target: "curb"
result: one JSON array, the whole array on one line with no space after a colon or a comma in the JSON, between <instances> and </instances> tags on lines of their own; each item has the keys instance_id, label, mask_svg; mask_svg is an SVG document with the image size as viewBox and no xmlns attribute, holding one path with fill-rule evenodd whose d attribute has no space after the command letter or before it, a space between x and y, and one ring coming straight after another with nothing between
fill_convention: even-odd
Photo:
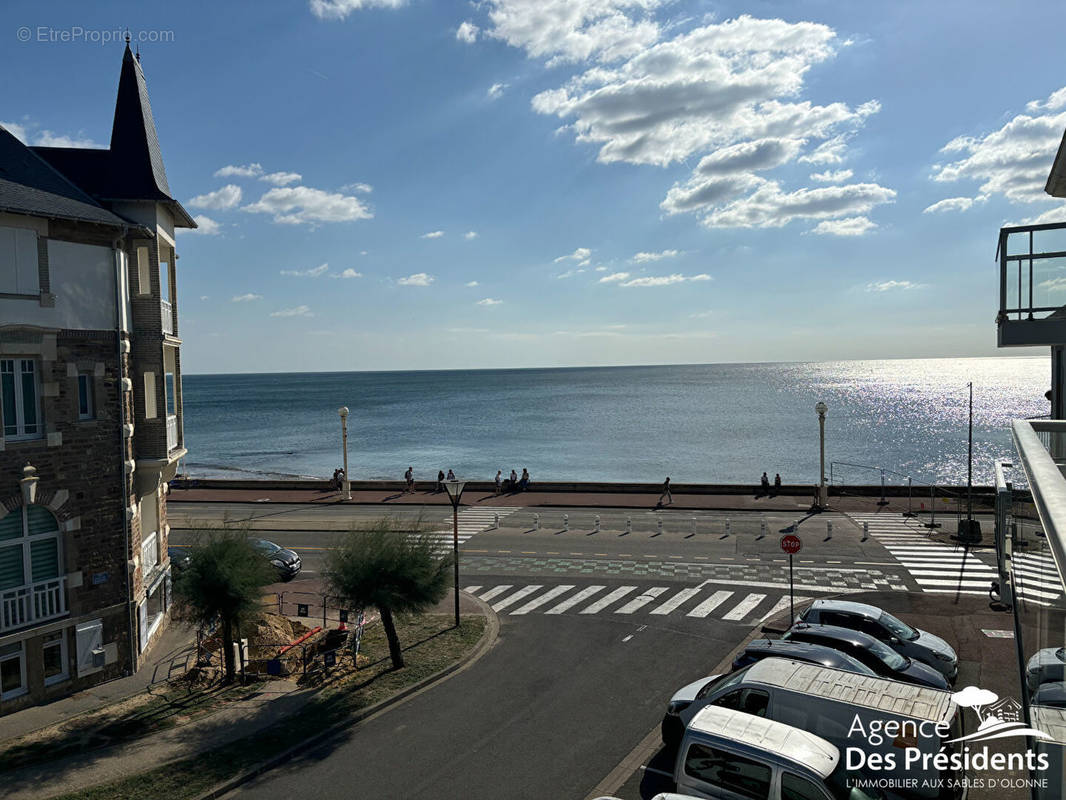
<instances>
[{"instance_id":1,"label":"curb","mask_svg":"<svg viewBox=\"0 0 1066 800\"><path fill-rule=\"evenodd\" d=\"M486 626L481 638L473 650L458 661L423 679L401 690L392 696L357 712L347 719L291 747L285 751L198 796L195 800L215 800L254 778L279 766L305 751L315 747L347 729L394 706L399 704L470 667L490 650L498 638L500 627L499 617L488 604L470 594L460 592L466 597L476 602L486 620Z\"/></svg>"}]
</instances>

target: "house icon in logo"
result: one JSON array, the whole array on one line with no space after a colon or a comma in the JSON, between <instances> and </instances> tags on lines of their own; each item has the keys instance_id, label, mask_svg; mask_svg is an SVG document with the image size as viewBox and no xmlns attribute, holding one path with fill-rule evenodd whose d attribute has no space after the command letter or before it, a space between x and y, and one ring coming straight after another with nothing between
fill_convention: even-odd
<instances>
[{"instance_id":1,"label":"house icon in logo","mask_svg":"<svg viewBox=\"0 0 1066 800\"><path fill-rule=\"evenodd\" d=\"M996 717L1003 722L1008 723L1021 721L1021 714L1022 708L1021 704L1012 698L1007 697L999 700L985 709L986 713L990 716Z\"/></svg>"}]
</instances>

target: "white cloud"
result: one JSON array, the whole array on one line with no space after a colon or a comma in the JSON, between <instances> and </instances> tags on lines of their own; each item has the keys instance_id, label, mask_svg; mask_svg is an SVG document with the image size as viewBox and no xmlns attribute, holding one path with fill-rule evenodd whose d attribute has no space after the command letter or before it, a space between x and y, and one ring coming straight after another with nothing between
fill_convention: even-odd
<instances>
[{"instance_id":1,"label":"white cloud","mask_svg":"<svg viewBox=\"0 0 1066 800\"><path fill-rule=\"evenodd\" d=\"M867 284L866 291L869 292L880 293L899 290L905 291L923 287L923 285L909 281L886 280L888 281L874 282Z\"/></svg>"},{"instance_id":2,"label":"white cloud","mask_svg":"<svg viewBox=\"0 0 1066 800\"><path fill-rule=\"evenodd\" d=\"M493 306L497 305L502 304L502 300L491 298L485 298L476 302L477 305L482 306Z\"/></svg>"},{"instance_id":3,"label":"white cloud","mask_svg":"<svg viewBox=\"0 0 1066 800\"><path fill-rule=\"evenodd\" d=\"M212 219L204 215L197 215L193 218L198 227L194 229L182 228L175 229L183 234L210 235L218 235L221 231L221 227L219 223Z\"/></svg>"},{"instance_id":4,"label":"white cloud","mask_svg":"<svg viewBox=\"0 0 1066 800\"><path fill-rule=\"evenodd\" d=\"M395 9L405 5L406 0L309 0L309 8L315 16L321 19L335 19L342 20L347 18L351 13L367 8L381 7Z\"/></svg>"},{"instance_id":5,"label":"white cloud","mask_svg":"<svg viewBox=\"0 0 1066 800\"><path fill-rule=\"evenodd\" d=\"M487 96L491 99L498 99L510 85L506 83L494 83L487 91Z\"/></svg>"},{"instance_id":6,"label":"white cloud","mask_svg":"<svg viewBox=\"0 0 1066 800\"><path fill-rule=\"evenodd\" d=\"M475 42L480 30L478 26L468 21L464 21L458 27L455 35L457 40L466 43L470 44Z\"/></svg>"},{"instance_id":7,"label":"white cloud","mask_svg":"<svg viewBox=\"0 0 1066 800\"><path fill-rule=\"evenodd\" d=\"M674 258L681 255L681 251L674 249L668 249L660 252L638 252L630 259L632 263L641 263L652 262L670 258Z\"/></svg>"},{"instance_id":8,"label":"white cloud","mask_svg":"<svg viewBox=\"0 0 1066 800\"><path fill-rule=\"evenodd\" d=\"M254 162L246 165L228 165L221 168L214 173L214 177L256 177L263 174L263 169L261 164Z\"/></svg>"},{"instance_id":9,"label":"white cloud","mask_svg":"<svg viewBox=\"0 0 1066 800\"><path fill-rule=\"evenodd\" d=\"M36 122L15 123L11 122L0 122L6 130L26 145L48 147L81 148L102 148L107 146L98 143L81 133L73 136L55 133L49 130L40 128Z\"/></svg>"},{"instance_id":10,"label":"white cloud","mask_svg":"<svg viewBox=\"0 0 1066 800\"><path fill-rule=\"evenodd\" d=\"M696 312L689 314L689 318L698 319L705 319L713 316L714 312L710 310L700 312Z\"/></svg>"},{"instance_id":11,"label":"white cloud","mask_svg":"<svg viewBox=\"0 0 1066 800\"><path fill-rule=\"evenodd\" d=\"M685 282L694 281L698 282L712 280L711 276L706 274L699 274L691 276L676 273L665 276L650 276L635 278L625 281L620 284L623 287L655 287L671 285Z\"/></svg>"},{"instance_id":12,"label":"white cloud","mask_svg":"<svg viewBox=\"0 0 1066 800\"><path fill-rule=\"evenodd\" d=\"M1018 223L1013 224L1028 225L1037 225L1053 223L1066 222L1066 205L1062 205L1048 210L1039 215L1025 219Z\"/></svg>"},{"instance_id":13,"label":"white cloud","mask_svg":"<svg viewBox=\"0 0 1066 800\"><path fill-rule=\"evenodd\" d=\"M595 267L595 271L598 272L604 272L608 271L608 267L602 265L598 265L600 266Z\"/></svg>"},{"instance_id":14,"label":"white cloud","mask_svg":"<svg viewBox=\"0 0 1066 800\"><path fill-rule=\"evenodd\" d=\"M582 268L578 269L572 269L556 275L556 279L567 279L575 276L581 274L583 274L586 270Z\"/></svg>"},{"instance_id":15,"label":"white cloud","mask_svg":"<svg viewBox=\"0 0 1066 800\"><path fill-rule=\"evenodd\" d=\"M1051 278L1043 281L1038 284L1039 288L1046 290L1047 292L1054 293L1066 291L1066 277L1059 277L1055 278Z\"/></svg>"},{"instance_id":16,"label":"white cloud","mask_svg":"<svg viewBox=\"0 0 1066 800\"><path fill-rule=\"evenodd\" d=\"M975 202L973 198L965 197L954 197L941 200L925 208L922 213L936 213L956 211L965 211L972 207Z\"/></svg>"},{"instance_id":17,"label":"white cloud","mask_svg":"<svg viewBox=\"0 0 1066 800\"><path fill-rule=\"evenodd\" d=\"M478 281L477 280L473 280L466 283L465 286L469 288L473 288L478 286L480 285Z\"/></svg>"},{"instance_id":18,"label":"white cloud","mask_svg":"<svg viewBox=\"0 0 1066 800\"><path fill-rule=\"evenodd\" d=\"M876 223L863 216L824 220L817 225L811 232L820 235L851 236L861 236L878 227Z\"/></svg>"},{"instance_id":19,"label":"white cloud","mask_svg":"<svg viewBox=\"0 0 1066 800\"><path fill-rule=\"evenodd\" d=\"M284 276L303 277L317 278L323 275L328 271L329 267L328 263L324 263L316 267L303 270L281 270L280 274Z\"/></svg>"},{"instance_id":20,"label":"white cloud","mask_svg":"<svg viewBox=\"0 0 1066 800\"><path fill-rule=\"evenodd\" d=\"M616 272L600 278L598 283L619 283L630 278L630 272Z\"/></svg>"},{"instance_id":21,"label":"white cloud","mask_svg":"<svg viewBox=\"0 0 1066 800\"><path fill-rule=\"evenodd\" d=\"M755 141L747 141L721 148L702 158L696 167L695 174L709 176L728 175L770 169L793 160L804 144L804 139L763 138Z\"/></svg>"},{"instance_id":22,"label":"white cloud","mask_svg":"<svg viewBox=\"0 0 1066 800\"><path fill-rule=\"evenodd\" d=\"M336 278L351 279L363 277L363 274L351 268L347 268L340 273L332 276Z\"/></svg>"},{"instance_id":23,"label":"white cloud","mask_svg":"<svg viewBox=\"0 0 1066 800\"><path fill-rule=\"evenodd\" d=\"M810 179L817 182L826 183L841 183L852 178L854 173L851 169L840 169L842 170L831 171L827 170L823 172L810 174Z\"/></svg>"},{"instance_id":24,"label":"white cloud","mask_svg":"<svg viewBox=\"0 0 1066 800\"><path fill-rule=\"evenodd\" d=\"M232 298L231 302L237 303L240 302L248 302L262 299L262 295L254 293L245 293L247 294L237 295Z\"/></svg>"},{"instance_id":25,"label":"white cloud","mask_svg":"<svg viewBox=\"0 0 1066 800\"><path fill-rule=\"evenodd\" d=\"M444 236L444 232L440 230L428 232L420 236L420 238L425 239L435 239L440 238Z\"/></svg>"},{"instance_id":26,"label":"white cloud","mask_svg":"<svg viewBox=\"0 0 1066 800\"><path fill-rule=\"evenodd\" d=\"M846 136L838 135L822 143L810 153L800 158L799 161L818 165L829 164L838 164L844 161L846 149Z\"/></svg>"},{"instance_id":27,"label":"white cloud","mask_svg":"<svg viewBox=\"0 0 1066 800\"><path fill-rule=\"evenodd\" d=\"M215 191L193 197L188 202L191 207L208 209L223 210L232 208L240 203L242 196L242 190L238 185L228 184Z\"/></svg>"},{"instance_id":28,"label":"white cloud","mask_svg":"<svg viewBox=\"0 0 1066 800\"><path fill-rule=\"evenodd\" d=\"M259 180L270 183L276 186L284 186L290 183L298 182L302 179L302 175L298 173L280 171L260 176Z\"/></svg>"},{"instance_id":29,"label":"white cloud","mask_svg":"<svg viewBox=\"0 0 1066 800\"><path fill-rule=\"evenodd\" d=\"M204 295L200 297L201 302L202 301L206 301L210 299L210 297L206 295Z\"/></svg>"},{"instance_id":30,"label":"white cloud","mask_svg":"<svg viewBox=\"0 0 1066 800\"><path fill-rule=\"evenodd\" d=\"M356 182L347 184L339 188L342 193L343 192L372 193L373 189L373 186L364 182Z\"/></svg>"},{"instance_id":31,"label":"white cloud","mask_svg":"<svg viewBox=\"0 0 1066 800\"><path fill-rule=\"evenodd\" d=\"M469 231L464 234L464 238L468 240L474 239L478 237L478 233L474 231Z\"/></svg>"},{"instance_id":32,"label":"white cloud","mask_svg":"<svg viewBox=\"0 0 1066 800\"><path fill-rule=\"evenodd\" d=\"M892 202L896 195L895 191L876 184L852 184L799 190L789 193L783 192L777 182L765 181L749 196L714 210L703 220L705 226L712 228L739 227L781 227L796 219L824 219L864 214L879 204Z\"/></svg>"},{"instance_id":33,"label":"white cloud","mask_svg":"<svg viewBox=\"0 0 1066 800\"><path fill-rule=\"evenodd\" d=\"M269 315L276 318L301 317L313 317L314 315L307 305L301 305L296 307L278 310Z\"/></svg>"},{"instance_id":34,"label":"white cloud","mask_svg":"<svg viewBox=\"0 0 1066 800\"><path fill-rule=\"evenodd\" d=\"M558 263L569 260L576 262L578 266L588 266L590 260L591 252L590 248L578 247L573 253L555 258L553 263Z\"/></svg>"},{"instance_id":35,"label":"white cloud","mask_svg":"<svg viewBox=\"0 0 1066 800\"><path fill-rule=\"evenodd\" d=\"M980 195L998 194L1015 203L1027 203L1052 199L1043 192L1048 173L1066 126L1066 111L1057 114L1051 113L1066 106L1066 86L1050 94L1046 101L1032 101L1025 108L1035 116L1023 113L1013 117L998 129L976 137L964 136L953 139L941 149L941 153L959 153L962 157L949 163L934 165L932 179L938 182L955 182L962 181L981 182L977 190Z\"/></svg>"},{"instance_id":36,"label":"white cloud","mask_svg":"<svg viewBox=\"0 0 1066 800\"><path fill-rule=\"evenodd\" d=\"M246 212L272 214L274 222L284 224L311 224L352 221L372 218L373 214L364 203L355 197L302 186L271 188L257 202L241 207Z\"/></svg>"},{"instance_id":37,"label":"white cloud","mask_svg":"<svg viewBox=\"0 0 1066 800\"><path fill-rule=\"evenodd\" d=\"M422 272L413 274L409 276L398 279L397 284L405 286L418 286L423 287L428 286L434 282L435 278L427 273Z\"/></svg>"}]
</instances>

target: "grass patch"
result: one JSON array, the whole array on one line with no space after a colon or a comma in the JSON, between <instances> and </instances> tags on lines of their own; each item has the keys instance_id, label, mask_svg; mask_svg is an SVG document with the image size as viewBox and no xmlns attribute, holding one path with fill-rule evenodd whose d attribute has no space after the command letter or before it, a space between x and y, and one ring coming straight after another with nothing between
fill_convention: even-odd
<instances>
[{"instance_id":1,"label":"grass patch","mask_svg":"<svg viewBox=\"0 0 1066 800\"><path fill-rule=\"evenodd\" d=\"M197 797L218 784L283 752L295 744L308 738L450 665L469 652L481 638L487 621L477 614L465 617L459 629L452 628L452 616L435 614L411 618L398 623L398 632L404 647L406 668L393 672L383 631L379 624L366 629L362 641L362 653L369 657L370 663L335 683L326 686L299 712L270 727L205 754L170 764L111 783L89 788L64 796L59 800L141 800L145 797L165 797L169 800L183 800Z\"/></svg>"}]
</instances>

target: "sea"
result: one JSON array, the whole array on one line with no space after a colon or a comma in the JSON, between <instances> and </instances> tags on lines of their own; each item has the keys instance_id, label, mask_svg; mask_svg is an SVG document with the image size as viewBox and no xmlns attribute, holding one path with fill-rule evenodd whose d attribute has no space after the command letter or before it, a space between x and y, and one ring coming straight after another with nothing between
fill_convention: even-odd
<instances>
[{"instance_id":1,"label":"sea","mask_svg":"<svg viewBox=\"0 0 1066 800\"><path fill-rule=\"evenodd\" d=\"M188 454L182 469L193 478L329 477L342 462L340 406L348 406L348 454L351 479L399 479L410 465L419 481L434 479L439 468L467 479L492 480L497 470L528 469L534 481L660 482L668 475L674 483L756 483L764 471L788 484L814 484L818 477L819 427L814 405L821 400L828 406L825 426L826 470L837 484L877 484L883 471L889 484L966 484L970 383L973 389L973 477L975 484L991 484L995 460L1012 460L1010 421L1048 415L1049 361L1048 357L917 359L579 368L189 375L183 376L184 428Z\"/></svg>"}]
</instances>

